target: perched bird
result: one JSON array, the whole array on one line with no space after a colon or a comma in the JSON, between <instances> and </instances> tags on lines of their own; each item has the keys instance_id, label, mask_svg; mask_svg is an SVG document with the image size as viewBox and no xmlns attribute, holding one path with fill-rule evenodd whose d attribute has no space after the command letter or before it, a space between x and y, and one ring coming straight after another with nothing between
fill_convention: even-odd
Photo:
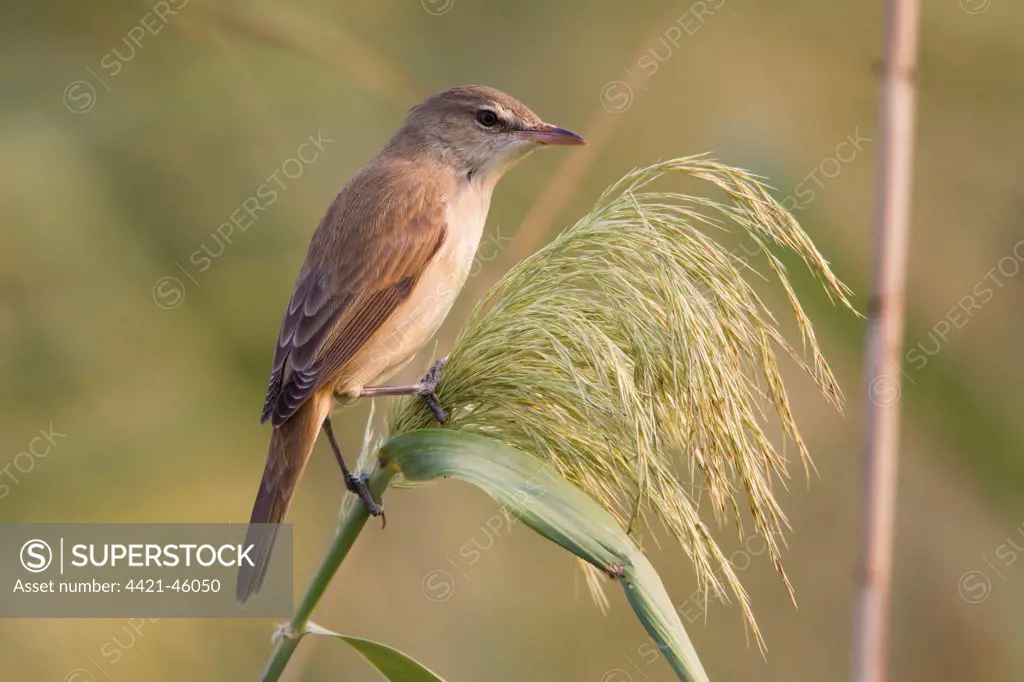
<instances>
[{"instance_id":1,"label":"perched bird","mask_svg":"<svg viewBox=\"0 0 1024 682\"><path fill-rule=\"evenodd\" d=\"M469 85L451 88L431 96L410 111L404 123L377 157L364 166L339 193L316 229L280 328L262 418L273 426L265 468L251 516L250 524L280 524L322 427L340 464L347 489L358 495L374 516L383 512L369 494L364 477L355 477L346 465L333 434L329 415L336 404L367 396L421 394L441 422L447 417L434 392L444 363L439 360L419 383L409 386L380 386L427 343L444 319L465 282L480 242L493 189L506 170L541 145L585 145L579 134L545 123L515 98L489 87ZM240 570L236 596L243 603L259 590L265 574L277 526L250 526L246 543L255 544L254 566Z\"/></svg>"}]
</instances>

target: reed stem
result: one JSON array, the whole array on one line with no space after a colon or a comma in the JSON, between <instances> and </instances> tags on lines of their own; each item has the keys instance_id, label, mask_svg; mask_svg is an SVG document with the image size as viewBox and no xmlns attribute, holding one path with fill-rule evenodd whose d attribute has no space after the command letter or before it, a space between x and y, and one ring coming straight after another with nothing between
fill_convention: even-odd
<instances>
[{"instance_id":1,"label":"reed stem","mask_svg":"<svg viewBox=\"0 0 1024 682\"><path fill-rule=\"evenodd\" d=\"M261 682L277 682L285 669L307 628L311 615L369 518L369 513L364 504L356 503L349 508L329 549L290 621L286 634L278 639L271 656L260 678ZM372 496L378 500L397 471L391 466L381 466L369 478L368 487Z\"/></svg>"},{"instance_id":2,"label":"reed stem","mask_svg":"<svg viewBox=\"0 0 1024 682\"><path fill-rule=\"evenodd\" d=\"M901 393L901 367L910 216L915 105L915 80L919 0L887 0L886 5L886 46L879 128L878 184L875 211L874 291L870 308L866 358L866 416L863 461L863 497L861 540L858 560L851 678L853 682L884 682L886 676L899 437L899 400Z\"/></svg>"}]
</instances>

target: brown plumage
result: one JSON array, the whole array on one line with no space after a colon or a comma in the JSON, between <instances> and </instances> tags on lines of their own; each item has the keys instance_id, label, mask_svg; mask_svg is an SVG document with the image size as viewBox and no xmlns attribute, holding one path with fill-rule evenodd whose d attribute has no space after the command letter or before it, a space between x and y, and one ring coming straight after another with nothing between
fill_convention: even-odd
<instances>
[{"instance_id":1,"label":"brown plumage","mask_svg":"<svg viewBox=\"0 0 1024 682\"><path fill-rule=\"evenodd\" d=\"M277 342L262 418L273 426L267 459L250 524L281 523L321 428L337 400L359 398L370 382L383 382L410 360L435 333L465 282L481 236L493 186L508 168L541 144L582 144L582 137L542 122L532 111L508 95L484 86L461 86L438 93L411 110L405 122L378 157L358 172L334 200L315 232L286 311ZM237 597L243 603L261 586L277 529L251 527L247 541L256 544L255 567L240 570Z\"/></svg>"},{"instance_id":2,"label":"brown plumage","mask_svg":"<svg viewBox=\"0 0 1024 682\"><path fill-rule=\"evenodd\" d=\"M446 238L445 205L456 191L450 174L438 172L421 177L409 161L381 157L362 170L337 197L315 233L291 299L278 338L262 421L270 420L275 427L284 423L313 392L340 384L344 393L353 368L345 367L409 294Z\"/></svg>"}]
</instances>

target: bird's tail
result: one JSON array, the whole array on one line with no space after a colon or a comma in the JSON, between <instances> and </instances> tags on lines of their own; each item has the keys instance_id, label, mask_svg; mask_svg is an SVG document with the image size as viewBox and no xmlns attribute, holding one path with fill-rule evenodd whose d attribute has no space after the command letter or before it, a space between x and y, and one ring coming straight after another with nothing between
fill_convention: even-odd
<instances>
[{"instance_id":1,"label":"bird's tail","mask_svg":"<svg viewBox=\"0 0 1024 682\"><path fill-rule=\"evenodd\" d=\"M321 420L316 400L308 400L298 411L282 424L273 429L263 476L251 515L250 524L279 524L283 522L299 479L309 459L321 426ZM236 590L236 599L241 605L258 592L263 582L279 527L278 525L250 525L247 531L246 546L253 545L253 566L240 565Z\"/></svg>"}]
</instances>

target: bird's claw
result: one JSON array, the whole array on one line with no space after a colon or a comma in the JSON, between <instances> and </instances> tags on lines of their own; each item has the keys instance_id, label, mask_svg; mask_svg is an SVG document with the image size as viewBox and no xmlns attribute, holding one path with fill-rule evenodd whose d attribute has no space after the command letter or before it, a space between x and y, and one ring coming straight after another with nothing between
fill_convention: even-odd
<instances>
[{"instance_id":1,"label":"bird's claw","mask_svg":"<svg viewBox=\"0 0 1024 682\"><path fill-rule=\"evenodd\" d=\"M442 406L436 393L447 358L447 357L438 360L434 363L425 375L421 378L417 384L417 394L422 397L438 422L443 424L447 422L449 417L448 413Z\"/></svg>"},{"instance_id":2,"label":"bird's claw","mask_svg":"<svg viewBox=\"0 0 1024 682\"><path fill-rule=\"evenodd\" d=\"M370 514L375 517L380 516L382 519L382 528L386 527L386 519L383 505L374 501L367 486L369 475L365 473L357 476L351 475L345 479L346 489L358 496L362 503Z\"/></svg>"}]
</instances>

